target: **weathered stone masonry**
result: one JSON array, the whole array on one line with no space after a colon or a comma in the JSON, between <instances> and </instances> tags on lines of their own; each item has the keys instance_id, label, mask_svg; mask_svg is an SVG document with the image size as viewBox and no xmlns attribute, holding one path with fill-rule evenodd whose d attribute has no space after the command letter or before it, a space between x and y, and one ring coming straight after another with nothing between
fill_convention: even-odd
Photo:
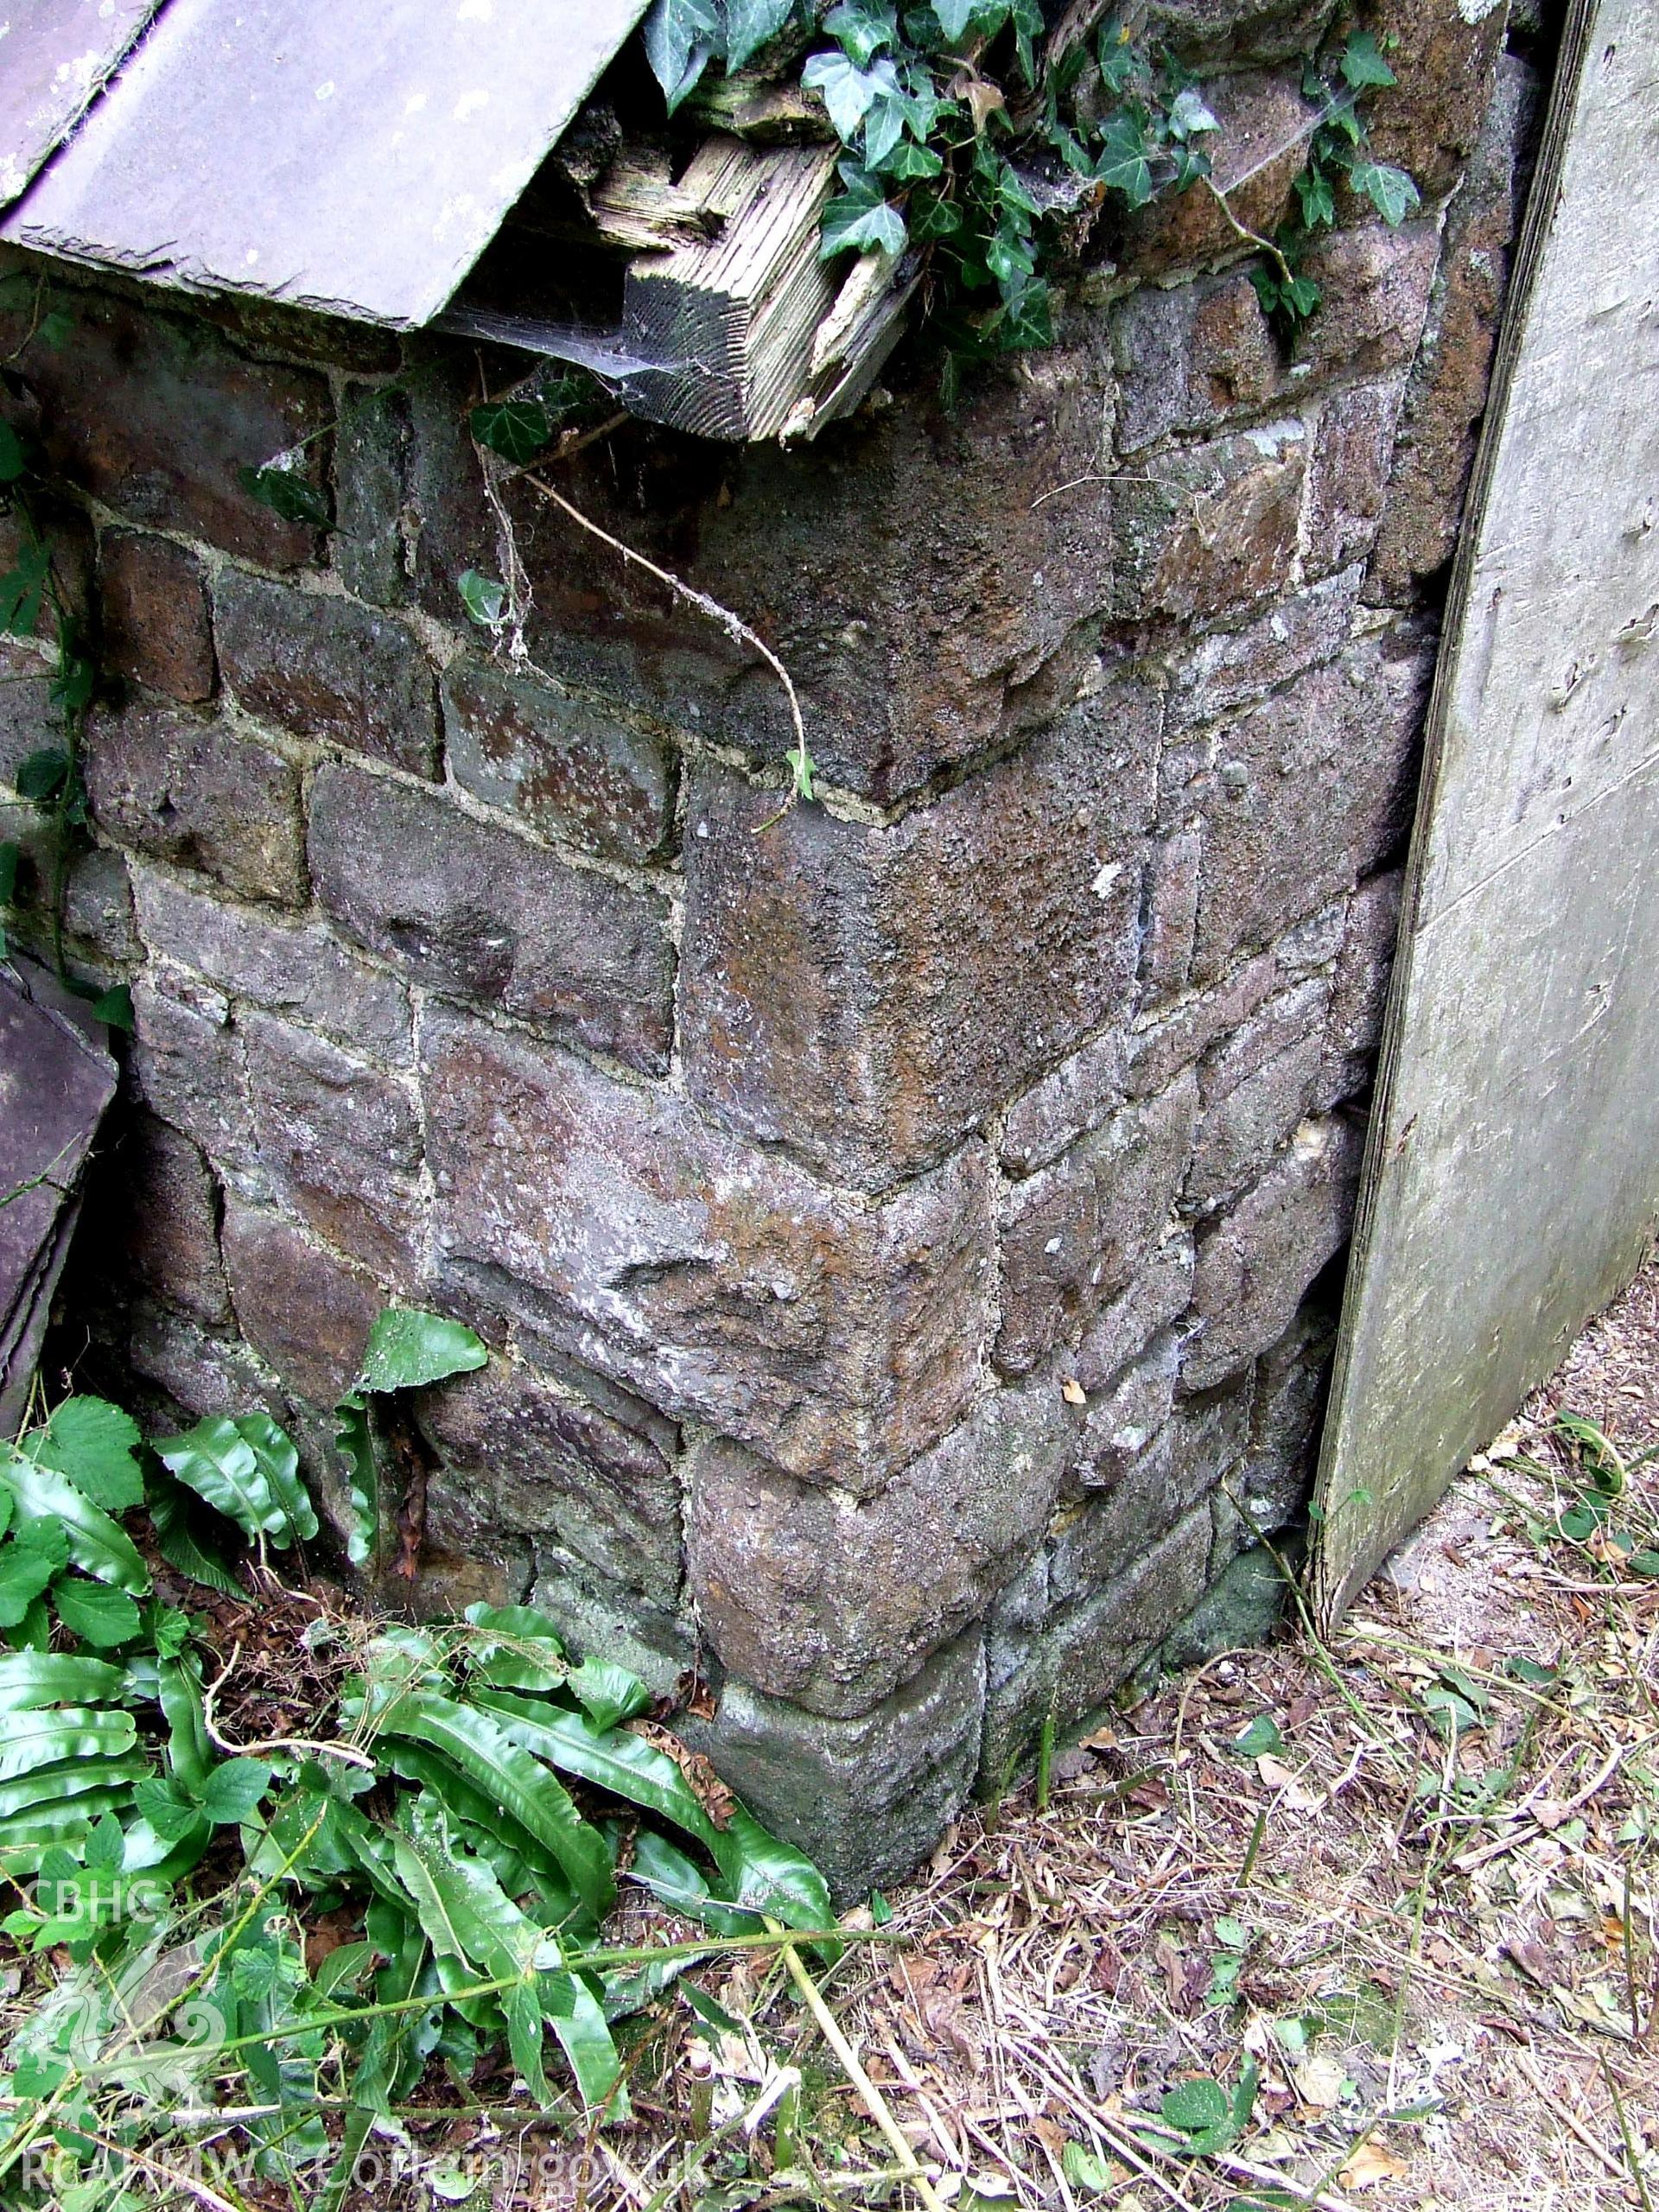
<instances>
[{"instance_id":1,"label":"weathered stone masonry","mask_svg":"<svg viewBox=\"0 0 1659 2212\"><path fill-rule=\"evenodd\" d=\"M923 362L810 450L717 448L635 428L580 457L563 479L586 511L753 620L795 673L827 797L773 823L787 715L772 676L518 486L505 496L534 598L524 661L490 654L461 613L455 576L501 554L461 417L479 371L471 351L411 342L408 384L390 340L282 314L165 311L137 290L86 289L73 344L31 365L41 434L83 496L65 523L113 677L87 737L95 845L73 872L67 919L82 967L134 982L131 1116L84 1237L80 1314L125 1371L188 1413L262 1402L294 1427L327 1491L327 1414L388 1293L464 1316L497 1356L430 1397L428 1606L527 1595L665 1686L695 1661L721 1694L706 1743L734 1783L850 1885L910 1863L979 1776L994 1785L1049 1711L1074 1719L1158 1649L1195 1649L1254 1558L1231 1493L1271 1532L1300 1510L1356 1175L1435 632L1513 235L1535 83L1494 10L1393 0L1401 90L1377 99L1375 142L1423 186L1421 217L1390 232L1352 207L1316 259L1325 308L1288 358L1261 316L1240 245L1207 195L1144 215L1071 286L1059 346L975 384L947 416ZM1226 178L1249 170L1294 127L1298 55L1329 10L1179 5L1164 16L1215 79ZM234 471L340 419L320 453L340 526L318 537L244 499ZM43 741L41 683L0 686L4 769ZM1300 156L1270 159L1237 194L1242 216L1270 228Z\"/></svg>"}]
</instances>

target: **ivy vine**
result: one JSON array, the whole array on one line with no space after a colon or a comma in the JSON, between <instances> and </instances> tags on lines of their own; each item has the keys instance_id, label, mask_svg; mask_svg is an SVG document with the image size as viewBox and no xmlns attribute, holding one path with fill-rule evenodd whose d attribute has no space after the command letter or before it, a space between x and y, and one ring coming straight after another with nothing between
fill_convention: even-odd
<instances>
[{"instance_id":1,"label":"ivy vine","mask_svg":"<svg viewBox=\"0 0 1659 2212\"><path fill-rule=\"evenodd\" d=\"M1295 208L1276 233L1252 275L1262 310L1289 335L1317 312L1321 289L1303 267L1304 257L1320 231L1335 225L1338 190L1344 183L1370 202L1390 226L1397 226L1421 204L1416 183L1403 168L1373 159L1363 100L1398 81L1372 33L1355 30L1346 40L1332 79L1310 61L1305 67L1301 91L1318 111L1306 165L1294 181Z\"/></svg>"},{"instance_id":2,"label":"ivy vine","mask_svg":"<svg viewBox=\"0 0 1659 2212\"><path fill-rule=\"evenodd\" d=\"M1043 268L1069 217L1088 221L1114 196L1126 212L1210 180L1216 120L1196 84L1171 54L1147 55L1121 19L1107 19L1090 35L1053 38L1039 60L1046 24L1038 0L939 0L906 8L892 0L844 0L825 11L804 0L657 0L644 29L647 54L672 115L715 66L734 73L766 47L792 37L801 50L799 84L817 94L842 149L839 192L825 211L822 250L826 259L849 251L925 254L933 306L948 337L950 381L963 361L1053 342L1052 298ZM1268 239L1240 225L1220 190L1210 184L1239 233L1262 250L1255 282L1265 310L1288 333L1317 310L1319 288L1300 264L1313 238L1335 219L1337 185L1344 179L1395 226L1420 203L1407 172L1371 158L1361 101L1395 79L1372 33L1352 33L1330 79L1310 61L1302 88L1316 110L1294 217Z\"/></svg>"},{"instance_id":3,"label":"ivy vine","mask_svg":"<svg viewBox=\"0 0 1659 2212\"><path fill-rule=\"evenodd\" d=\"M1052 294L1042 270L1045 218L1090 217L1113 194L1130 211L1209 175L1207 139L1219 127L1196 86L1171 58L1149 60L1115 19L1041 66L1037 49L1046 28L1039 0L941 0L903 9L890 0L845 0L824 12L799 0L658 0L645 24L646 51L672 114L715 63L735 72L765 44L791 29L830 41L805 54L798 81L818 96L842 149L839 192L826 208L821 250L827 259L849 251L926 254L934 308L944 323L952 363L1053 342Z\"/></svg>"}]
</instances>

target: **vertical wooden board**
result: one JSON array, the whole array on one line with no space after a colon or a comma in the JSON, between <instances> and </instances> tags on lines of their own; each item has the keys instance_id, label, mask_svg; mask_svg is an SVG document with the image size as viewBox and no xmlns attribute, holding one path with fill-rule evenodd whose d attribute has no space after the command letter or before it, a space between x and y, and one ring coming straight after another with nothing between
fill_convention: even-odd
<instances>
[{"instance_id":1,"label":"vertical wooden board","mask_svg":"<svg viewBox=\"0 0 1659 2212\"><path fill-rule=\"evenodd\" d=\"M1573 0L1541 155L1430 708L1426 766L1319 1482L1314 1579L1321 1617L1332 1621L1392 1547L1556 1362L1569 1337L1635 1272L1659 1217L1659 0Z\"/></svg>"}]
</instances>

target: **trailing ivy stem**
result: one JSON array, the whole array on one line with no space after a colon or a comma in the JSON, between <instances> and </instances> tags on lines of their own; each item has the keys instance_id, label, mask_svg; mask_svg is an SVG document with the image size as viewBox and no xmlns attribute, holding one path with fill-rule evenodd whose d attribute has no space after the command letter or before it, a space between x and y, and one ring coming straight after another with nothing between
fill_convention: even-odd
<instances>
[{"instance_id":1,"label":"trailing ivy stem","mask_svg":"<svg viewBox=\"0 0 1659 2212\"><path fill-rule=\"evenodd\" d=\"M745 644L760 655L779 679L785 693L796 740L796 748L786 756L791 768L792 787L783 808L760 826L756 835L772 827L798 798L811 798L815 768L808 747L798 693L786 666L766 640L731 609L631 547L588 517L571 501L534 473L526 473L524 480L578 525L669 588L675 595L711 620L736 642Z\"/></svg>"},{"instance_id":2,"label":"trailing ivy stem","mask_svg":"<svg viewBox=\"0 0 1659 2212\"><path fill-rule=\"evenodd\" d=\"M1235 233L1243 241L1267 256L1275 265L1282 279L1287 283L1293 280L1293 271L1282 251L1274 242L1242 222L1233 210L1227 190L1217 186L1212 178L1206 175L1202 180Z\"/></svg>"}]
</instances>

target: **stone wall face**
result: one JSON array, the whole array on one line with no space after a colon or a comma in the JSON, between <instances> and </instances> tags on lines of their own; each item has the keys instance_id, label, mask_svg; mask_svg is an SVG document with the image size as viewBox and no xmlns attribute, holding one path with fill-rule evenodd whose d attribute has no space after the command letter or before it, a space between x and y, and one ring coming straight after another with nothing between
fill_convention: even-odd
<instances>
[{"instance_id":1,"label":"stone wall face","mask_svg":"<svg viewBox=\"0 0 1659 2212\"><path fill-rule=\"evenodd\" d=\"M849 1886L912 1863L976 1779L994 1787L1049 1713L1075 1719L1154 1655L1217 1633L1230 1568L1304 1504L1332 1317L1332 1270L1347 1239L1435 639L1436 579L1452 547L1501 303L1535 88L1493 10L1387 0L1401 89L1377 100L1376 143L1423 182L1423 212L1395 232L1351 207L1317 257L1325 306L1288 355L1262 321L1240 245L1207 196L1150 213L1071 284L1058 346L975 383L947 416L924 375L806 451L715 448L632 428L566 466L559 481L595 520L743 613L794 672L826 793L776 819L787 710L766 669L518 484L503 499L532 597L517 657L467 625L457 575L502 569L501 530L462 429L474 356L289 321L188 317L134 291L82 295L76 341L35 372L41 435L86 496L73 528L111 679L87 732L93 841L67 886L69 941L86 973L133 982L132 1108L86 1271L89 1315L128 1372L190 1414L260 1402L295 1427L327 1493L327 1415L388 1295L454 1313L489 1340L490 1366L432 1393L420 1414L435 1456L421 1604L531 1598L664 1688L695 1663L720 1694L706 1745L739 1788ZM1330 11L1181 3L1159 18L1207 67L1248 219L1270 228L1291 190L1297 63ZM242 499L234 470L335 423L317 443L340 527L315 534ZM41 683L0 690L0 772L42 741Z\"/></svg>"}]
</instances>

